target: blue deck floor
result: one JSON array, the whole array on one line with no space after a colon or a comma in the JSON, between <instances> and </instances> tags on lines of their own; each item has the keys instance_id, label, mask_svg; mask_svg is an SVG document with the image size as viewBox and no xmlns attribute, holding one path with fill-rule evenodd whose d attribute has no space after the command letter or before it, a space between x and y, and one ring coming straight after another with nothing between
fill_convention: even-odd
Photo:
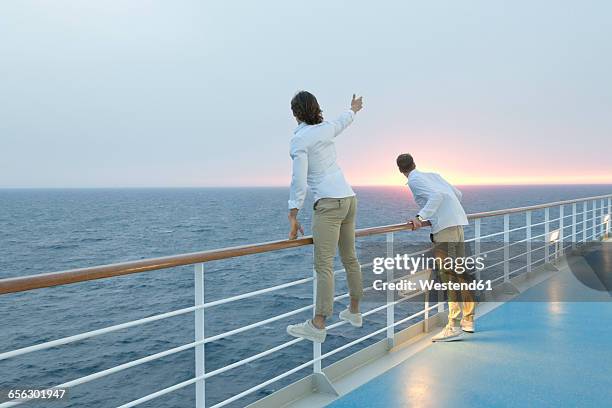
<instances>
[{"instance_id":1,"label":"blue deck floor","mask_svg":"<svg viewBox=\"0 0 612 408\"><path fill-rule=\"evenodd\" d=\"M477 332L461 341L449 343L436 343L389 371L362 386L331 404L333 408L422 407L612 407L612 304L609 292L591 289L579 283L574 274L568 272L559 274L521 294L519 298L500 306L477 320ZM580 293L581 302L554 302L567 292ZM543 299L548 301L524 301L532 299Z\"/></svg>"}]
</instances>

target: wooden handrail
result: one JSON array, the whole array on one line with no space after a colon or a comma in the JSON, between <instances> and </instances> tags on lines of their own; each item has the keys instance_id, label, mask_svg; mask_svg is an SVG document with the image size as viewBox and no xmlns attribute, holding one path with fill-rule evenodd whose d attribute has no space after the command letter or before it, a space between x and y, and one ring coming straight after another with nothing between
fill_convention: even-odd
<instances>
[{"instance_id":1,"label":"wooden handrail","mask_svg":"<svg viewBox=\"0 0 612 408\"><path fill-rule=\"evenodd\" d=\"M174 267L237 257L298 247L313 244L312 236L307 236L296 240L280 240L254 244L162 257L68 270L64 271L0 279L0 294L6 294L42 288L131 274ZM469 214L468 219L483 218L528 211L575 203L612 197L612 195L605 195L516 208ZM409 224L404 223L360 229L356 231L356 237L362 237L402 231L411 229Z\"/></svg>"}]
</instances>

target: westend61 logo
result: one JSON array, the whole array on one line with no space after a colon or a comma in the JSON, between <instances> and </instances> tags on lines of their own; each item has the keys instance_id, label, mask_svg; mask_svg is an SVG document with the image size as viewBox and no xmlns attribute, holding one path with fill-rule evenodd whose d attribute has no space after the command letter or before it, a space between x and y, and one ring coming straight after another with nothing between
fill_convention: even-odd
<instances>
[{"instance_id":1,"label":"westend61 logo","mask_svg":"<svg viewBox=\"0 0 612 408\"><path fill-rule=\"evenodd\" d=\"M374 280L372 284L373 289L377 291L389 290L402 292L419 290L467 290L471 291L492 290L491 280L484 280L476 281L471 273L485 269L484 257L437 257L421 255L417 256L411 256L407 254L398 254L393 257L373 257L372 270L375 275L380 275L388 271L401 271L411 276L422 273L428 275L419 277L416 282L407 278L404 273L402 277L387 283L381 279ZM451 272L460 279L453 279L443 282L437 282L427 273L434 270Z\"/></svg>"}]
</instances>

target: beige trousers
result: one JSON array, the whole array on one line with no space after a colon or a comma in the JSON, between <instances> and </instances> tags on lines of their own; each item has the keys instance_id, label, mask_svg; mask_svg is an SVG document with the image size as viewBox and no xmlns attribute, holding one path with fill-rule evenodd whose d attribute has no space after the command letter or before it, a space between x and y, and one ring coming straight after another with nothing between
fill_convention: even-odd
<instances>
[{"instance_id":1,"label":"beige trousers","mask_svg":"<svg viewBox=\"0 0 612 408\"><path fill-rule=\"evenodd\" d=\"M361 267L356 256L355 247L355 222L357 202L356 197L347 197L345 198L324 198L317 201L314 206L313 224L314 258L314 265L317 276L315 314L327 317L333 315L334 281L334 260L337 249L339 249L341 260L346 271L350 297L357 300L361 299L363 295Z\"/></svg>"},{"instance_id":2,"label":"beige trousers","mask_svg":"<svg viewBox=\"0 0 612 408\"><path fill-rule=\"evenodd\" d=\"M441 230L433 235L432 239L434 243L434 256L439 259L443 259L447 257L453 258L466 256L463 226L454 226ZM459 326L461 319L461 313L463 310L463 318L467 321L473 321L475 307L474 294L470 291L454 291L448 291L449 314L448 319L449 324L455 326ZM441 268L440 273L440 277L443 282L470 282L470 277L463 274L454 273L454 271Z\"/></svg>"}]
</instances>

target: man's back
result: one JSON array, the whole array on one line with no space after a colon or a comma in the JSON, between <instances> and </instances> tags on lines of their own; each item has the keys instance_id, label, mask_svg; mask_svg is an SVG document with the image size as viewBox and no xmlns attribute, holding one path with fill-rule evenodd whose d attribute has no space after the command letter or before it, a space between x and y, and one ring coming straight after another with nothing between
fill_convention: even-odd
<instances>
[{"instance_id":1,"label":"man's back","mask_svg":"<svg viewBox=\"0 0 612 408\"><path fill-rule=\"evenodd\" d=\"M468 225L467 217L460 201L462 197L462 193L443 178L438 173L431 173L421 172L416 169L410 172L408 179L408 184L413 194L415 200L421 208L419 215L424 219L431 221L432 225L432 232L435 233L445 228L460 225Z\"/></svg>"}]
</instances>

